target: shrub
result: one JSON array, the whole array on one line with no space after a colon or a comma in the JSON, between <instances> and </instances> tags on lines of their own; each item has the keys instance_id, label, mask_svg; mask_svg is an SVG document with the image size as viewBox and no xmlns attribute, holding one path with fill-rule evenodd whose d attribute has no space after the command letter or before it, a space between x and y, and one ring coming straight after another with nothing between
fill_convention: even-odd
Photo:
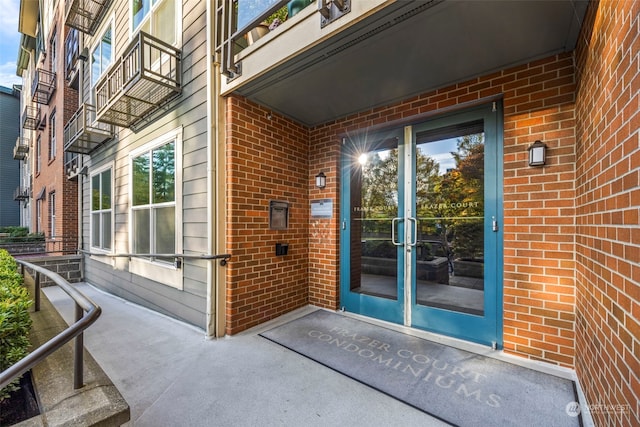
<instances>
[{"instance_id":1,"label":"shrub","mask_svg":"<svg viewBox=\"0 0 640 427\"><path fill-rule=\"evenodd\" d=\"M40 232L33 233L29 233L29 229L25 227L20 227L9 226L0 228L0 233L5 233L0 239L0 243L12 243L33 242L44 241L45 239L44 233Z\"/></svg>"},{"instance_id":2,"label":"shrub","mask_svg":"<svg viewBox=\"0 0 640 427\"><path fill-rule=\"evenodd\" d=\"M17 272L17 264L7 251L0 249L0 371L4 371L27 355L27 350L29 346L28 334L32 323L29 313L29 308L32 303L27 290L23 285L23 276ZM18 389L19 379L15 379L12 383L0 390L0 401L6 399L11 392Z\"/></svg>"}]
</instances>

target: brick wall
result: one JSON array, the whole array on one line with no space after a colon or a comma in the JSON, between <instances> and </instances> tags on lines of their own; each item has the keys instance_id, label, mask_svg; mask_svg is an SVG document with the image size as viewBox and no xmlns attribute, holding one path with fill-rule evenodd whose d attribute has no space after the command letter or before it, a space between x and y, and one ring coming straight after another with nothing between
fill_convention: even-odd
<instances>
[{"instance_id":1,"label":"brick wall","mask_svg":"<svg viewBox=\"0 0 640 427\"><path fill-rule=\"evenodd\" d=\"M309 259L309 227L308 130L241 98L229 97L227 101L227 219L227 251L233 255L227 268L227 333L232 334L263 322L306 304L309 300L307 282ZM270 230L269 225L269 203L273 200L289 202L289 230ZM275 256L275 243L289 243L288 256Z\"/></svg>"},{"instance_id":2,"label":"brick wall","mask_svg":"<svg viewBox=\"0 0 640 427\"><path fill-rule=\"evenodd\" d=\"M55 35L57 43L56 62L56 88L48 105L40 105L42 114L46 116L46 128L37 132L41 139L41 171L37 174L34 169L33 193L36 198L42 188L46 188L45 197L42 203L42 231L48 236L52 235L77 238L78 232L78 197L77 182L68 180L64 167L64 126L78 107L78 94L77 90L70 88L64 78L65 37L69 30L64 24L64 4L59 3L53 19L55 24L51 26L51 33L44 38L48 47L55 27L57 29ZM51 114L55 110L55 133L56 155L54 159L49 159L49 149L53 134L50 120ZM55 230L51 230L51 213L50 196L51 192L55 192L55 207L56 219ZM51 70L52 55L48 55L38 64L39 68ZM31 230L35 232L37 219L36 210L36 200L32 204L32 219ZM64 249L71 250L77 248L77 242L71 239Z\"/></svg>"},{"instance_id":3,"label":"brick wall","mask_svg":"<svg viewBox=\"0 0 640 427\"><path fill-rule=\"evenodd\" d=\"M309 180L321 169L328 175L327 186L321 195L338 201L340 144L339 134L392 123L396 121L501 94L504 101L504 331L505 350L526 357L572 367L574 363L574 202L575 121L574 114L574 67L572 53L551 57L414 97L403 102L363 112L311 129ZM339 235L338 206L334 218L326 227L322 240L310 241L310 303L335 309L338 305ZM527 147L539 138L548 145L547 165L542 168L530 168L527 163L528 156Z\"/></svg>"},{"instance_id":4,"label":"brick wall","mask_svg":"<svg viewBox=\"0 0 640 427\"><path fill-rule=\"evenodd\" d=\"M640 416L640 232L638 228L640 200L640 114L639 30L640 2L619 2L603 1L591 3L576 52L577 76L576 122L577 134L577 173L576 312L576 369L589 404L605 406L590 411L597 425L638 425Z\"/></svg>"},{"instance_id":5,"label":"brick wall","mask_svg":"<svg viewBox=\"0 0 640 427\"><path fill-rule=\"evenodd\" d=\"M27 257L19 258L47 269L59 275L69 283L76 283L82 281L81 263L82 259L82 255L66 255L62 256ZM42 287L55 285L55 283L49 278L41 274L40 283ZM35 270L27 269L30 275L35 278Z\"/></svg>"}]
</instances>

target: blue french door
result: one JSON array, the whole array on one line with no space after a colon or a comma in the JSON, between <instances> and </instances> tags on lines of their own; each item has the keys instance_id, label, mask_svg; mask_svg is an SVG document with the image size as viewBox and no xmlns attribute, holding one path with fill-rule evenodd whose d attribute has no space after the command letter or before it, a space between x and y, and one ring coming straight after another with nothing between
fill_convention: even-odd
<instances>
[{"instance_id":1,"label":"blue french door","mask_svg":"<svg viewBox=\"0 0 640 427\"><path fill-rule=\"evenodd\" d=\"M346 310L388 321L497 347L502 345L502 129L500 105L493 104L374 134L363 134L344 141L342 163L341 222L341 304Z\"/></svg>"}]
</instances>

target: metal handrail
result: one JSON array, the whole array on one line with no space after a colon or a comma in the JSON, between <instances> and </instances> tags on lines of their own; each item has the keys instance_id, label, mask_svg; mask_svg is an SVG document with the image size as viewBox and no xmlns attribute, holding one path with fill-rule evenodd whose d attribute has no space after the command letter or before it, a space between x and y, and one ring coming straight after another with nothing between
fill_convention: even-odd
<instances>
[{"instance_id":1,"label":"metal handrail","mask_svg":"<svg viewBox=\"0 0 640 427\"><path fill-rule=\"evenodd\" d=\"M16 259L17 263L21 265L21 272L24 276L25 267L32 269L36 272L35 284L34 307L36 312L40 310L40 274L47 276L73 299L75 303L75 322L66 329L54 337L22 359L4 371L0 373L0 388L4 387L16 378L35 366L75 337L74 358L74 390L83 387L83 369L84 365L83 350L83 331L96 321L101 313L101 308L90 299L69 284L66 280L56 273L39 266L23 260Z\"/></svg>"},{"instance_id":2,"label":"metal handrail","mask_svg":"<svg viewBox=\"0 0 640 427\"><path fill-rule=\"evenodd\" d=\"M101 256L117 258L117 257L130 258L170 258L193 259L213 260L220 259L220 265L225 266L232 255L230 254L204 254L200 255L188 254L175 254L177 253L169 254L145 253L119 253L115 254L111 253L93 252L81 249L78 249L78 252L92 256Z\"/></svg>"}]
</instances>

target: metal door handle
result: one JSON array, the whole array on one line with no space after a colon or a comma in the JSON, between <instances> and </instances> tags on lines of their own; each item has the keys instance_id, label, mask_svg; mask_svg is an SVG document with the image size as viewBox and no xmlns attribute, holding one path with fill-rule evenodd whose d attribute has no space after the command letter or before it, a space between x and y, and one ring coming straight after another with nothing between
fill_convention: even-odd
<instances>
[{"instance_id":1,"label":"metal door handle","mask_svg":"<svg viewBox=\"0 0 640 427\"><path fill-rule=\"evenodd\" d=\"M413 235L413 240L406 243L410 246L416 246L417 242L417 219L414 217L409 217L407 218L410 223L413 223L413 232L412 234L410 229L408 235L414 234ZM408 239L411 239L411 236L408 236Z\"/></svg>"},{"instance_id":2,"label":"metal door handle","mask_svg":"<svg viewBox=\"0 0 640 427\"><path fill-rule=\"evenodd\" d=\"M392 243L396 246L401 246L404 244L402 243L397 241L396 238L396 232L395 234L396 225L398 222L404 218L398 217L392 219L392 231L391 229L392 235Z\"/></svg>"}]
</instances>

